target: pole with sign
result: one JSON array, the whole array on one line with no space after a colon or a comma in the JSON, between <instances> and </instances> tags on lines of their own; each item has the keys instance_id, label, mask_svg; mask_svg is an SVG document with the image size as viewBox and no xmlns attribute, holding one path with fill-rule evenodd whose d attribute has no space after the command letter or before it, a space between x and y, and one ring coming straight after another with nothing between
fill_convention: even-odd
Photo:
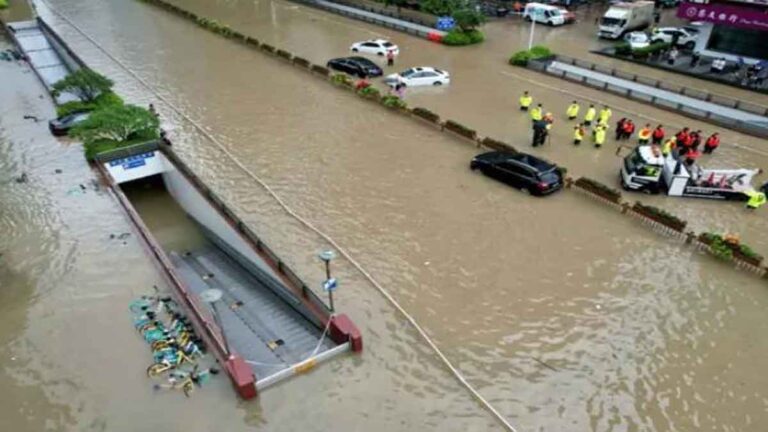
<instances>
[{"instance_id":1,"label":"pole with sign","mask_svg":"<svg viewBox=\"0 0 768 432\"><path fill-rule=\"evenodd\" d=\"M326 279L323 283L323 289L328 293L329 299L329 306L332 313L336 310L334 308L333 297L333 292L338 288L338 283L336 279L331 277L330 267L330 263L335 257L335 253L331 250L327 250L322 252L318 255L321 260L325 262Z\"/></svg>"}]
</instances>

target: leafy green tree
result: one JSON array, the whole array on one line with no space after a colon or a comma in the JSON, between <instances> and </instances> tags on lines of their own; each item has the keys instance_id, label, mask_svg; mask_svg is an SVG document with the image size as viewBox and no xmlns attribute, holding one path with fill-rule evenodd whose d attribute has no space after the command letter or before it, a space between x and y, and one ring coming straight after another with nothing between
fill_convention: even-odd
<instances>
[{"instance_id":1,"label":"leafy green tree","mask_svg":"<svg viewBox=\"0 0 768 432\"><path fill-rule=\"evenodd\" d=\"M68 92L75 95L84 102L92 102L101 94L110 92L114 83L106 77L88 68L82 68L70 74L63 79L55 83L52 88L55 95Z\"/></svg>"},{"instance_id":2,"label":"leafy green tree","mask_svg":"<svg viewBox=\"0 0 768 432\"><path fill-rule=\"evenodd\" d=\"M467 6L467 0L422 0L420 3L421 10L435 15L442 16L452 15L454 12Z\"/></svg>"},{"instance_id":3,"label":"leafy green tree","mask_svg":"<svg viewBox=\"0 0 768 432\"><path fill-rule=\"evenodd\" d=\"M466 9L457 10L452 15L459 29L464 32L469 32L474 30L478 27L485 23L485 16L473 9Z\"/></svg>"},{"instance_id":4,"label":"leafy green tree","mask_svg":"<svg viewBox=\"0 0 768 432\"><path fill-rule=\"evenodd\" d=\"M93 112L89 118L73 128L70 135L83 141L86 146L101 141L126 142L124 141L144 139L148 140L155 139L159 136L159 120L156 115L141 107L133 105L117 105L104 108Z\"/></svg>"}]
</instances>

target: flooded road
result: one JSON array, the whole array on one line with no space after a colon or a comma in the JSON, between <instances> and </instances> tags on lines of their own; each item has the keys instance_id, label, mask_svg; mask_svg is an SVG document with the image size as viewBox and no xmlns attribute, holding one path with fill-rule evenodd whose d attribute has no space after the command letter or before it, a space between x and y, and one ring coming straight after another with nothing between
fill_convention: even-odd
<instances>
[{"instance_id":1,"label":"flooded road","mask_svg":"<svg viewBox=\"0 0 768 432\"><path fill-rule=\"evenodd\" d=\"M481 393L521 430L666 431L706 430L761 431L768 418L768 382L757 359L768 356L768 341L753 336L768 330L768 295L763 282L651 234L635 223L569 192L537 200L467 171L473 147L336 90L270 58L207 33L156 8L130 1L91 2L60 0L53 3L156 90L200 124L250 170L263 178L294 210L334 238L410 311ZM233 417L229 394L215 400L231 408L197 411L236 429L248 425L271 430L326 430L339 423L346 430L489 430L496 425L454 381L368 282L344 259L334 264L334 273L342 282L337 304L359 324L366 339L366 352L269 391L255 404L244 404ZM322 279L314 253L327 245L287 215L258 184L167 106L158 106L184 159L308 281ZM481 89L506 88L507 94L473 91L469 83L408 95L410 102L424 105L510 140L524 131L528 120L518 117L515 106L522 79L535 80L541 98L566 106L563 83L512 69L521 79L499 73L507 70L497 61L476 85ZM320 50L349 45L352 30L360 40L359 24L280 2L229 2L241 18L272 25L248 26L265 41L273 27L276 43L317 61ZM128 99L144 104L157 98L69 25L51 16L55 28L91 66L111 76ZM611 152L596 153L589 148L572 149L563 143L543 150L575 172L612 180L617 166ZM481 48L453 51L399 35L401 46L423 46L425 59L442 56L459 70L484 72ZM681 200L679 210L699 215L699 204L712 211L709 222L740 214L736 205ZM154 402L167 418L193 412L158 399L130 400L127 411ZM123 412L109 412L103 416L126 431ZM723 148L722 159L747 160L743 152ZM758 232L763 216L735 220L755 223ZM644 106L625 105L653 115L662 115ZM202 11L208 2L184 2ZM89 415L74 416L72 421L88 422Z\"/></svg>"}]
</instances>

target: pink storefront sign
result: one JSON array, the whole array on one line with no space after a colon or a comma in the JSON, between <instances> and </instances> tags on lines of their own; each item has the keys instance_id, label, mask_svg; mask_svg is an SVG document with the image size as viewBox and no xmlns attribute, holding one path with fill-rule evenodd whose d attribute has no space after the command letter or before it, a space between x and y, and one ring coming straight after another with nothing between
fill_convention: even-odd
<instances>
[{"instance_id":1,"label":"pink storefront sign","mask_svg":"<svg viewBox=\"0 0 768 432\"><path fill-rule=\"evenodd\" d=\"M691 21L702 21L729 26L757 30L763 30L768 31L768 7L762 10L748 7L743 7L721 4L701 4L685 2L678 7L677 16L680 18Z\"/></svg>"}]
</instances>

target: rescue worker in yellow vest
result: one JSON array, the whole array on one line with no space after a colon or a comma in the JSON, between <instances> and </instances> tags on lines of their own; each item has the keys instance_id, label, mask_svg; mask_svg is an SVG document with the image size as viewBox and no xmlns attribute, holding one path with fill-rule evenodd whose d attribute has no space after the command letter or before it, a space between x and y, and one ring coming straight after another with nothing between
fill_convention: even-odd
<instances>
[{"instance_id":1,"label":"rescue worker in yellow vest","mask_svg":"<svg viewBox=\"0 0 768 432\"><path fill-rule=\"evenodd\" d=\"M577 101L573 101L573 103L567 108L566 113L569 121L570 120L571 121L577 118L580 108L579 103L578 105Z\"/></svg>"},{"instance_id":2,"label":"rescue worker in yellow vest","mask_svg":"<svg viewBox=\"0 0 768 432\"><path fill-rule=\"evenodd\" d=\"M543 109L541 104L538 104L537 106L532 109L531 108L530 114L531 120L535 122L536 121L541 121L543 118Z\"/></svg>"},{"instance_id":3,"label":"rescue worker in yellow vest","mask_svg":"<svg viewBox=\"0 0 768 432\"><path fill-rule=\"evenodd\" d=\"M584 137L585 130L583 125L579 124L574 127L574 139L573 144L576 145L580 145Z\"/></svg>"},{"instance_id":4,"label":"rescue worker in yellow vest","mask_svg":"<svg viewBox=\"0 0 768 432\"><path fill-rule=\"evenodd\" d=\"M752 190L744 193L748 196L748 200L746 206L747 210L755 210L765 204L767 200L765 193L758 191Z\"/></svg>"},{"instance_id":5,"label":"rescue worker in yellow vest","mask_svg":"<svg viewBox=\"0 0 768 432\"><path fill-rule=\"evenodd\" d=\"M604 125L600 125L595 128L594 141L594 145L596 148L600 148L605 143L606 135L606 129L608 128Z\"/></svg>"},{"instance_id":6,"label":"rescue worker in yellow vest","mask_svg":"<svg viewBox=\"0 0 768 432\"><path fill-rule=\"evenodd\" d=\"M676 147L676 138L673 136L667 139L663 144L662 149L661 148L662 155L666 156L670 154Z\"/></svg>"},{"instance_id":7,"label":"rescue worker in yellow vest","mask_svg":"<svg viewBox=\"0 0 768 432\"><path fill-rule=\"evenodd\" d=\"M639 144L642 145L647 145L650 141L652 134L652 132L650 124L646 124L644 127L639 130L638 134Z\"/></svg>"},{"instance_id":8,"label":"rescue worker in yellow vest","mask_svg":"<svg viewBox=\"0 0 768 432\"><path fill-rule=\"evenodd\" d=\"M528 91L524 91L524 93L520 96L519 100L520 108L521 111L528 111L529 108L533 101L533 98L530 96Z\"/></svg>"},{"instance_id":9,"label":"rescue worker in yellow vest","mask_svg":"<svg viewBox=\"0 0 768 432\"><path fill-rule=\"evenodd\" d=\"M598 117L600 123L608 124L612 115L612 112L608 106L604 106L604 107L600 112Z\"/></svg>"},{"instance_id":10,"label":"rescue worker in yellow vest","mask_svg":"<svg viewBox=\"0 0 768 432\"><path fill-rule=\"evenodd\" d=\"M588 128L595 119L597 113L595 107L591 104L586 112L584 119L584 125Z\"/></svg>"}]
</instances>

